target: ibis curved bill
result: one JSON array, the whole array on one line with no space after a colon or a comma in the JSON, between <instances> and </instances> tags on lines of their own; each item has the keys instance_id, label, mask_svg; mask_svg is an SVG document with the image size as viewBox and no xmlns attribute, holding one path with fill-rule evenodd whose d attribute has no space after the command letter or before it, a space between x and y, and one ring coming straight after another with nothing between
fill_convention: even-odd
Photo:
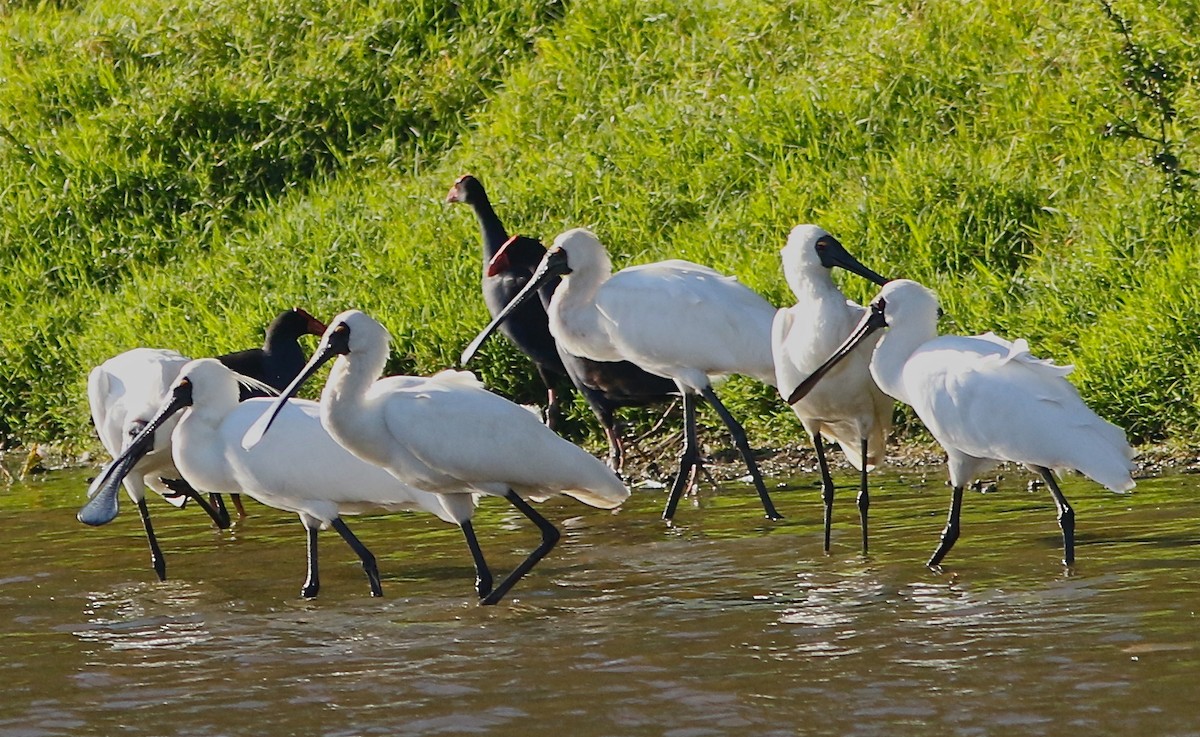
<instances>
[{"instance_id":1,"label":"ibis curved bill","mask_svg":"<svg viewBox=\"0 0 1200 737\"><path fill-rule=\"evenodd\" d=\"M1122 429L1096 415L1084 402L1065 377L1073 368L1031 356L1026 340L1009 341L990 333L974 336L937 336L938 303L934 293L914 281L899 280L888 283L871 303L870 310L843 344L791 394L791 401L800 400L861 342L877 331L887 329L874 349L869 370L883 392L910 405L946 452L953 495L948 520L939 545L927 565L937 567L959 538L963 488L974 477L999 462L1022 463L1045 479L1057 509L1066 566L1074 563L1075 513L1058 486L1053 472L1072 468L1115 492L1133 489L1134 454Z\"/></svg>"},{"instance_id":2,"label":"ibis curved bill","mask_svg":"<svg viewBox=\"0 0 1200 737\"><path fill-rule=\"evenodd\" d=\"M399 480L451 498L468 492L503 497L541 530L542 543L480 602L494 605L553 548L560 536L556 528L523 499L522 494L536 500L561 493L605 510L618 506L630 493L617 476L599 460L554 433L527 410L486 390L469 371L445 371L430 377L396 376L382 378L391 338L384 327L361 311L350 310L334 318L308 365L243 440L247 446L257 449L279 423L279 411L305 380L327 361L337 357L321 395L321 422L333 438L358 457L384 469Z\"/></svg>"}]
</instances>

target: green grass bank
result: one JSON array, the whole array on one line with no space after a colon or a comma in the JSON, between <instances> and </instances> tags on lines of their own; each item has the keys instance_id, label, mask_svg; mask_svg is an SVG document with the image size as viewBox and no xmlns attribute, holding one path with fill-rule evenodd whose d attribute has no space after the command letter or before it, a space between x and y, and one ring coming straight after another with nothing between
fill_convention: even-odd
<instances>
[{"instance_id":1,"label":"green grass bank","mask_svg":"<svg viewBox=\"0 0 1200 737\"><path fill-rule=\"evenodd\" d=\"M426 373L449 366L487 317L478 291L479 243L470 210L441 202L455 176L470 171L482 179L510 230L550 238L567 227L591 226L609 247L617 267L662 258L687 258L735 274L778 306L790 302L777 254L794 223L819 222L877 271L921 280L938 291L946 313L943 331L1027 337L1036 354L1077 365L1072 378L1092 407L1142 442L1190 442L1200 426L1200 202L1194 169L1200 170L1200 51L1187 30L1200 27L1200 8L1193 2L1006 0L879 2L788 1L304 0L63 0L0 3L0 434L8 441L94 445L84 396L87 370L111 355L139 345L170 347L197 357L255 345L271 315L297 304L324 318L354 306L381 318L395 336L392 371ZM771 389L735 379L727 391L757 445L785 445L800 439L800 427ZM501 340L492 340L474 367L492 388L523 401L536 398L535 379L522 358ZM870 299L869 284L839 275L850 297ZM592 422L580 401L574 414L580 429Z\"/></svg>"}]
</instances>

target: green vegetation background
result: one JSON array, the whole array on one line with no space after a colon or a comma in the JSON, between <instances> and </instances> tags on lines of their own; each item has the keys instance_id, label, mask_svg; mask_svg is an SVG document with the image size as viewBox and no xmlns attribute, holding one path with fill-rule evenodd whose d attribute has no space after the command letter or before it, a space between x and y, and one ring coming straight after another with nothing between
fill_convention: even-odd
<instances>
[{"instance_id":1,"label":"green vegetation background","mask_svg":"<svg viewBox=\"0 0 1200 737\"><path fill-rule=\"evenodd\" d=\"M1028 338L1036 354L1078 366L1072 378L1092 407L1142 441L1188 440L1200 423L1200 287L1196 235L1200 218L1189 138L1197 131L1200 8L1195 2L1115 2L1134 39L1161 71L1140 66L1102 4L1036 0L870 2L723 0L548 2L544 0L72 0L0 2L0 438L86 446L93 442L84 397L87 370L113 354L140 345L171 347L197 357L255 345L275 312L298 304L324 319L353 306L379 317L395 335L392 371L426 373L449 366L487 318L478 290L480 245L470 211L442 203L454 177L468 171L481 177L510 230L544 237L581 224L597 231L620 266L668 257L687 258L735 274L778 306L791 302L777 259L791 225L819 222L877 271L921 280L937 290L947 314L943 330ZM800 429L771 389L736 379L728 390L758 445L797 442ZM537 398L535 379L521 357L502 340L492 340L475 367L491 388L526 402ZM867 301L872 289L859 279L837 276L851 297ZM592 421L578 403L577 430Z\"/></svg>"}]
</instances>

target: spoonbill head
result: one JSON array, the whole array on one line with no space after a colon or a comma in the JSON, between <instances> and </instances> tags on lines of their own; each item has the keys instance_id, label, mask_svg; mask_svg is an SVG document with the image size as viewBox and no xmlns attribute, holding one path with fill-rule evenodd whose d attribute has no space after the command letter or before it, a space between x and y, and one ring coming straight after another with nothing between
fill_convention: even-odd
<instances>
[{"instance_id":1,"label":"spoonbill head","mask_svg":"<svg viewBox=\"0 0 1200 737\"><path fill-rule=\"evenodd\" d=\"M795 305L777 311L772 328L772 345L777 384L781 395L786 398L798 383L821 364L849 334L866 310L845 297L831 277L833 266L843 266L881 285L887 281L851 257L839 241L819 226L805 224L794 227L781 253L784 275L797 300ZM826 553L830 548L830 533L834 488L824 449L824 437L836 439L852 466L860 470L859 508L864 554L868 547L869 471L882 460L887 434L891 426L892 400L877 387L870 375L869 366L873 343L861 346L834 369L834 373L803 399L790 405L812 440L821 474L824 506L824 542Z\"/></svg>"},{"instance_id":2,"label":"spoonbill head","mask_svg":"<svg viewBox=\"0 0 1200 737\"><path fill-rule=\"evenodd\" d=\"M88 397L92 420L103 446L114 459L122 453L129 441L138 435L153 415L178 372L190 359L172 350L145 348L135 348L112 357L91 370L88 377ZM153 435L148 442L145 454L137 459L125 477L124 484L130 499L136 503L145 498L144 488L148 485L161 494L169 495L169 489L161 484L160 478L177 476L170 454L169 438L173 423ZM180 498L176 502L181 506L186 499Z\"/></svg>"},{"instance_id":3,"label":"spoonbill head","mask_svg":"<svg viewBox=\"0 0 1200 737\"><path fill-rule=\"evenodd\" d=\"M258 398L239 403L239 381L261 389L261 384L237 375L215 359L201 359L184 365L161 407L142 432L149 435L182 412L173 433L172 450L176 465L190 484L201 490L237 490L273 507L298 514L308 535L308 575L301 595L314 597L319 589L316 538L317 530L333 526L360 557L373 595L382 595L375 558L342 521L342 515L373 511L423 510L461 526L474 555L479 550L470 525L475 499L469 494L448 498L411 487L372 464L361 461L336 443L321 426L317 403L298 399L281 408L276 433L249 452L240 443L248 428L272 405L270 400ZM94 484L95 494L78 516L84 522L95 525L109 521L116 514L115 491L128 465L124 454ZM479 570L478 586L490 591L490 577L484 564ZM477 566L482 565L482 556L476 556Z\"/></svg>"},{"instance_id":4,"label":"spoonbill head","mask_svg":"<svg viewBox=\"0 0 1200 737\"><path fill-rule=\"evenodd\" d=\"M480 603L494 604L550 550L560 537L557 529L522 498L522 493L536 500L560 493L600 508L613 508L627 498L629 491L602 462L554 433L523 408L486 390L469 371L444 371L431 377L401 376L379 378L385 366L390 337L385 328L365 313L352 309L334 318L309 364L276 401L274 406L247 434L242 443L251 448L273 427L285 402L324 363L337 357L321 396L321 422L338 442L363 460L381 466L401 481L449 496L470 492L504 497L542 530L542 543Z\"/></svg>"},{"instance_id":5,"label":"spoonbill head","mask_svg":"<svg viewBox=\"0 0 1200 737\"><path fill-rule=\"evenodd\" d=\"M769 497L741 425L723 406L712 387L713 379L739 372L775 386L776 378L770 337L776 309L748 287L707 267L677 259L630 267L613 275L610 260L601 242L586 229L572 229L558 236L527 287L510 304L510 310L531 297L540 281L561 276L562 284L555 292L549 307L551 333L568 352L597 360L628 360L651 373L673 379L684 398L684 450L663 517L672 519L678 500L701 462L695 434L695 396L705 397L725 423L747 465L768 517L780 518ZM468 361L481 341L508 315L508 309L496 317L464 351L461 361Z\"/></svg>"},{"instance_id":6,"label":"spoonbill head","mask_svg":"<svg viewBox=\"0 0 1200 737\"><path fill-rule=\"evenodd\" d=\"M623 463L624 445L616 424L615 413L619 407L642 406L668 401L678 392L672 379L649 373L629 361L596 361L572 354L556 343L557 352L572 384L583 396L602 427L609 444L609 466L619 473ZM486 277L493 277L508 272L530 275L538 268L547 251L536 239L513 236L506 241L487 264ZM524 319L523 311L541 307L541 319L545 319L545 312L559 283L556 277L543 282L538 289L538 300L531 299L506 318L500 325L501 330L513 328ZM516 294L518 290L507 294L503 303L493 308L492 300L488 301L489 310L494 317Z\"/></svg>"},{"instance_id":7,"label":"spoonbill head","mask_svg":"<svg viewBox=\"0 0 1200 737\"><path fill-rule=\"evenodd\" d=\"M103 445L114 460L120 455L159 409L164 396L182 368L190 359L174 351L148 348L136 348L108 359L88 374L88 396L93 422ZM173 463L170 440L175 421L174 417L140 445L126 461L130 466L124 477L124 484L131 500L137 505L150 549L153 567L159 578L165 580L166 573L165 560L155 534L145 499L145 487L149 487L178 507L193 499L209 516L219 528L227 528L232 523L220 494L212 494L208 502L184 481ZM266 329L263 347L225 354L218 360L244 375L261 383L252 388L249 384L242 385L242 398L272 394L287 384L304 365L305 357L297 338L305 334L322 335L325 326L299 307L281 311ZM246 516L239 494L233 494L232 499L240 517Z\"/></svg>"},{"instance_id":8,"label":"spoonbill head","mask_svg":"<svg viewBox=\"0 0 1200 737\"><path fill-rule=\"evenodd\" d=\"M231 520L219 495L212 496L210 503L185 484L180 487L170 480L181 478L171 455L170 436L176 420L171 420L133 444L157 411L164 396L180 370L190 359L170 349L135 348L108 359L89 373L87 389L92 420L102 444L114 460L124 455L123 483L129 497L137 507L147 539L153 568L160 581L166 578L165 557L155 534L145 495L147 486L176 506L182 507L189 499L195 500L220 528L228 528Z\"/></svg>"},{"instance_id":9,"label":"spoonbill head","mask_svg":"<svg viewBox=\"0 0 1200 737\"><path fill-rule=\"evenodd\" d=\"M1073 368L1033 357L1025 340L1009 341L990 333L977 336L937 336L938 303L934 293L916 282L899 280L887 283L846 341L792 393L790 400L800 399L836 365L877 330L888 328L874 349L869 369L882 391L911 406L946 452L953 495L947 525L929 566L937 566L958 539L963 488L974 476L999 462L1021 463L1043 476L1056 504L1064 545L1064 564L1074 563L1074 512L1056 483L1054 471L1073 468L1115 492L1133 489L1134 454L1122 429L1094 414L1065 377Z\"/></svg>"}]
</instances>

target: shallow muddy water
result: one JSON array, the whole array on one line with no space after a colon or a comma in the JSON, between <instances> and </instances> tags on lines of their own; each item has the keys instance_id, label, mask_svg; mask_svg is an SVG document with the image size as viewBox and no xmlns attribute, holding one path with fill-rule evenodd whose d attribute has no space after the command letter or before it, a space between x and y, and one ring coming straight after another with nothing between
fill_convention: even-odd
<instances>
[{"instance_id":1,"label":"shallow muddy water","mask_svg":"<svg viewBox=\"0 0 1200 737\"><path fill-rule=\"evenodd\" d=\"M322 595L311 602L297 597L304 575L304 535L296 518L249 502L250 517L232 531L214 531L200 511L149 500L171 580L155 581L135 508L126 500L116 522L95 530L76 522L88 471L55 472L0 489L4 552L0 556L0 735L672 735L927 735L1200 734L1200 478L1180 475L1141 480L1133 495L1119 497L1075 476L1063 484L1078 516L1077 566L1069 573L1059 564L1061 541L1048 493L1026 491L1027 476L1011 471L993 494L967 492L961 539L938 574L922 565L936 544L950 497L940 469L921 474L880 474L873 489L871 556L860 555L851 476L841 476L832 554L821 552L819 494L809 475L772 485L783 522L767 522L749 485L707 487L680 506L673 529L659 521L664 492L641 489L617 512L601 512L564 499L539 508L565 532L559 545L497 608L474 605L470 559L457 529L415 514L349 518L349 524L378 557L386 597L372 600L355 556L333 532L322 533ZM481 505L475 526L490 563L501 576L536 544L536 531L495 498Z\"/></svg>"}]
</instances>

